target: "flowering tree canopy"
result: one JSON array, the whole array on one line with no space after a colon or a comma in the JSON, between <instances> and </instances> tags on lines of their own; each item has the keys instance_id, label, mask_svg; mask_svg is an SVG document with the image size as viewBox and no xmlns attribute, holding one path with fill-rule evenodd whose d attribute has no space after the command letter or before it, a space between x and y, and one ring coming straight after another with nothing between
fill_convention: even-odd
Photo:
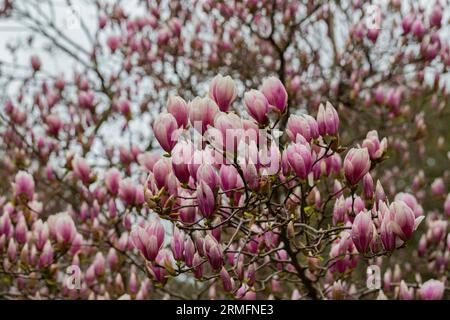
<instances>
[{"instance_id":1,"label":"flowering tree canopy","mask_svg":"<svg viewBox=\"0 0 450 320\"><path fill-rule=\"evenodd\" d=\"M75 37L55 22L57 3L7 0L0 3L0 21L10 21L28 31L26 40L11 42L5 49L11 58L0 60L1 109L0 114L0 177L0 298L129 299L270 299L441 299L449 297L450 239L447 227L450 215L450 149L448 75L450 60L448 1L388 1L384 2L271 0L257 1L139 1L129 2L98 0L77 9L68 2L69 13L75 16L80 37ZM64 68L54 68L51 60L62 56Z\"/></svg>"}]
</instances>

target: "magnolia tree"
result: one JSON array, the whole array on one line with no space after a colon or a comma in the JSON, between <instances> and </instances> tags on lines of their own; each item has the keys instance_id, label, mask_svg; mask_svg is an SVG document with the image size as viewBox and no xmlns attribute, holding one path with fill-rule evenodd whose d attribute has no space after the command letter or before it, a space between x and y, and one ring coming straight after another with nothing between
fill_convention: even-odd
<instances>
[{"instance_id":1,"label":"magnolia tree","mask_svg":"<svg viewBox=\"0 0 450 320\"><path fill-rule=\"evenodd\" d=\"M147 299L167 298L186 299L224 298L235 299L440 299L449 297L450 240L447 229L450 210L448 159L449 111L446 77L450 63L446 1L431 2L395 1L364 3L360 1L136 1L126 5L119 1L96 1L79 7L69 1L64 15L74 17L79 37L71 37L69 25L55 22L59 16L57 2L5 1L0 4L1 21L9 21L29 31L30 37L7 45L11 58L0 62L3 108L0 112L1 187L0 191L0 298ZM65 67L54 70L51 57L62 57Z\"/></svg>"}]
</instances>

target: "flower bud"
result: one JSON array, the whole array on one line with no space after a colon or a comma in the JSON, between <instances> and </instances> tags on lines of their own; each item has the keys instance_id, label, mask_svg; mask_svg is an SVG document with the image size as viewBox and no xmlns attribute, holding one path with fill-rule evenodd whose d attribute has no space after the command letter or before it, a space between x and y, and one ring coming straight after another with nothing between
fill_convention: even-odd
<instances>
[{"instance_id":1,"label":"flower bud","mask_svg":"<svg viewBox=\"0 0 450 320\"><path fill-rule=\"evenodd\" d=\"M150 261L154 261L158 254L164 241L165 232L163 227L160 222L156 220L152 220L145 228L138 226L133 229L131 233L131 239L134 247L138 249L146 259Z\"/></svg>"},{"instance_id":2,"label":"flower bud","mask_svg":"<svg viewBox=\"0 0 450 320\"><path fill-rule=\"evenodd\" d=\"M179 128L184 127L182 128L186 128L188 124L189 115L188 111L188 107L187 104L184 99L178 96L170 96L167 102L167 111L175 118Z\"/></svg>"},{"instance_id":3,"label":"flower bud","mask_svg":"<svg viewBox=\"0 0 450 320\"><path fill-rule=\"evenodd\" d=\"M57 215L57 218L54 227L56 238L59 244L71 244L74 239L77 232L76 229L74 222L71 216L67 213L61 213Z\"/></svg>"},{"instance_id":4,"label":"flower bud","mask_svg":"<svg viewBox=\"0 0 450 320\"><path fill-rule=\"evenodd\" d=\"M153 126L153 131L155 136L163 150L170 153L177 142L179 131L177 122L174 116L168 113L164 113L159 115L155 122Z\"/></svg>"},{"instance_id":5,"label":"flower bud","mask_svg":"<svg viewBox=\"0 0 450 320\"><path fill-rule=\"evenodd\" d=\"M214 238L209 235L207 235L204 242L204 250L209 262L211 266L214 270L218 270L222 267L223 263L223 253L220 247L220 244Z\"/></svg>"},{"instance_id":6,"label":"flower bud","mask_svg":"<svg viewBox=\"0 0 450 320\"><path fill-rule=\"evenodd\" d=\"M351 233L353 242L355 246L360 253L365 253L373 241L376 234L376 230L372 220L371 213L368 211L363 211L356 215L352 228Z\"/></svg>"},{"instance_id":7,"label":"flower bud","mask_svg":"<svg viewBox=\"0 0 450 320\"><path fill-rule=\"evenodd\" d=\"M260 91L252 89L244 94L244 103L250 116L254 119L260 124L265 124L268 120L267 116L269 105L267 98L263 95Z\"/></svg>"},{"instance_id":8,"label":"flower bud","mask_svg":"<svg viewBox=\"0 0 450 320\"><path fill-rule=\"evenodd\" d=\"M194 199L183 199L180 203L180 209L178 210L180 218L181 221L188 224L193 223L195 222L196 216L196 209ZM189 193L184 193L180 196L192 197Z\"/></svg>"},{"instance_id":9,"label":"flower bud","mask_svg":"<svg viewBox=\"0 0 450 320\"><path fill-rule=\"evenodd\" d=\"M320 135L324 135L337 136L339 128L339 118L337 112L331 103L327 102L325 107L321 104L320 104L317 116L317 120L318 128Z\"/></svg>"},{"instance_id":10,"label":"flower bud","mask_svg":"<svg viewBox=\"0 0 450 320\"><path fill-rule=\"evenodd\" d=\"M408 34L411 30L412 25L414 21L414 17L411 15L406 15L402 20L402 27L404 34Z\"/></svg>"},{"instance_id":11,"label":"flower bud","mask_svg":"<svg viewBox=\"0 0 450 320\"><path fill-rule=\"evenodd\" d=\"M352 148L347 154L344 160L344 171L347 182L351 185L355 185L363 178L365 174L369 172L371 165L368 150L365 148Z\"/></svg>"},{"instance_id":12,"label":"flower bud","mask_svg":"<svg viewBox=\"0 0 450 320\"><path fill-rule=\"evenodd\" d=\"M174 259L178 261L182 261L184 258L184 245L185 243L183 234L178 228L174 227L173 233L171 241L171 248L173 255Z\"/></svg>"},{"instance_id":13,"label":"flower bud","mask_svg":"<svg viewBox=\"0 0 450 320\"><path fill-rule=\"evenodd\" d=\"M53 262L53 253L54 255L53 249L49 240L48 239L39 258L39 267L42 268L46 268L50 266Z\"/></svg>"},{"instance_id":14,"label":"flower bud","mask_svg":"<svg viewBox=\"0 0 450 320\"><path fill-rule=\"evenodd\" d=\"M195 251L195 246L191 238L189 236L185 243L184 247L184 256L185 262L188 267L193 267L193 262Z\"/></svg>"},{"instance_id":15,"label":"flower bud","mask_svg":"<svg viewBox=\"0 0 450 320\"><path fill-rule=\"evenodd\" d=\"M285 111L287 104L288 99L288 95L284 86L278 78L274 77L270 77L263 80L263 85L262 83L261 91L267 99L267 100L270 105L270 107L282 113Z\"/></svg>"},{"instance_id":16,"label":"flower bud","mask_svg":"<svg viewBox=\"0 0 450 320\"><path fill-rule=\"evenodd\" d=\"M216 171L212 165L207 164L203 164L198 168L197 173L197 181L200 182L205 182L209 187L212 191L215 191L218 186L219 182L219 178Z\"/></svg>"},{"instance_id":17,"label":"flower bud","mask_svg":"<svg viewBox=\"0 0 450 320\"><path fill-rule=\"evenodd\" d=\"M130 179L132 178L126 178L121 181L119 185L119 196L123 203L127 206L135 204L136 197L137 193L137 189L135 184L133 180Z\"/></svg>"},{"instance_id":18,"label":"flower bud","mask_svg":"<svg viewBox=\"0 0 450 320\"><path fill-rule=\"evenodd\" d=\"M441 300L443 296L445 288L444 284L440 281L432 279L431 279L423 283L423 284L419 290L419 295L422 300Z\"/></svg>"},{"instance_id":19,"label":"flower bud","mask_svg":"<svg viewBox=\"0 0 450 320\"><path fill-rule=\"evenodd\" d=\"M442 9L438 3L437 5L435 5L431 13L429 19L431 28L432 27L440 27L441 25L442 15L443 17Z\"/></svg>"},{"instance_id":20,"label":"flower bud","mask_svg":"<svg viewBox=\"0 0 450 320\"><path fill-rule=\"evenodd\" d=\"M32 175L24 171L20 171L16 174L15 178L14 189L14 193L17 198L22 198L28 200L32 200L34 195L35 189L35 184Z\"/></svg>"},{"instance_id":21,"label":"flower bud","mask_svg":"<svg viewBox=\"0 0 450 320\"><path fill-rule=\"evenodd\" d=\"M400 284L399 291L399 298L402 300L413 300L414 298L414 289L412 288L408 288L408 287L403 279Z\"/></svg>"},{"instance_id":22,"label":"flower bud","mask_svg":"<svg viewBox=\"0 0 450 320\"><path fill-rule=\"evenodd\" d=\"M415 37L419 38L417 39L422 39L425 33L425 28L422 22L418 19L416 19L413 23L411 29Z\"/></svg>"},{"instance_id":23,"label":"flower bud","mask_svg":"<svg viewBox=\"0 0 450 320\"><path fill-rule=\"evenodd\" d=\"M423 218L423 216L416 219L414 214L412 210L402 201L395 201L390 205L389 212L390 216L392 220L391 221L389 226L394 233L399 236L400 240L406 241L411 238L413 232L417 227L417 226Z\"/></svg>"},{"instance_id":24,"label":"flower bud","mask_svg":"<svg viewBox=\"0 0 450 320\"><path fill-rule=\"evenodd\" d=\"M225 292L231 292L233 289L234 285L233 280L230 276L228 272L225 268L226 267L222 267L220 274L220 277L222 281L223 287Z\"/></svg>"},{"instance_id":25,"label":"flower bud","mask_svg":"<svg viewBox=\"0 0 450 320\"><path fill-rule=\"evenodd\" d=\"M294 171L299 178L305 180L308 176L311 171L312 167L312 158L311 151L309 145L296 142L298 143L292 144L288 147L286 152L287 154L287 159L290 166Z\"/></svg>"},{"instance_id":26,"label":"flower bud","mask_svg":"<svg viewBox=\"0 0 450 320\"><path fill-rule=\"evenodd\" d=\"M117 194L119 190L120 179L121 179L119 170L115 168L110 168L105 174L105 183L106 187L110 194L114 195L118 195Z\"/></svg>"},{"instance_id":27,"label":"flower bud","mask_svg":"<svg viewBox=\"0 0 450 320\"><path fill-rule=\"evenodd\" d=\"M173 149L172 154L172 166L174 174L181 183L188 183L190 176L188 165L192 159L193 154L193 150L192 146L188 143L182 142L178 142Z\"/></svg>"},{"instance_id":28,"label":"flower bud","mask_svg":"<svg viewBox=\"0 0 450 320\"><path fill-rule=\"evenodd\" d=\"M101 252L97 252L97 253L95 256L93 263L94 270L96 275L98 276L102 276L105 272L105 259L102 253Z\"/></svg>"},{"instance_id":29,"label":"flower bud","mask_svg":"<svg viewBox=\"0 0 450 320\"><path fill-rule=\"evenodd\" d=\"M112 35L107 39L107 44L110 49L113 53L119 48L121 44L121 40L120 36Z\"/></svg>"},{"instance_id":30,"label":"flower bud","mask_svg":"<svg viewBox=\"0 0 450 320\"><path fill-rule=\"evenodd\" d=\"M423 215L423 210L422 206L418 203L416 198L412 194L408 193L400 192L395 196L394 200L397 201L402 201L413 211L416 218Z\"/></svg>"},{"instance_id":31,"label":"flower bud","mask_svg":"<svg viewBox=\"0 0 450 320\"><path fill-rule=\"evenodd\" d=\"M203 274L203 267L202 260L198 253L195 253L193 259L192 263L194 270L194 276L198 279L202 278Z\"/></svg>"},{"instance_id":32,"label":"flower bud","mask_svg":"<svg viewBox=\"0 0 450 320\"><path fill-rule=\"evenodd\" d=\"M444 213L448 216L446 217L450 217L450 193L449 193L446 198L444 205Z\"/></svg>"},{"instance_id":33,"label":"flower bud","mask_svg":"<svg viewBox=\"0 0 450 320\"><path fill-rule=\"evenodd\" d=\"M41 68L41 61L39 57L35 55L33 55L30 59L31 65L32 67L35 72L40 70Z\"/></svg>"},{"instance_id":34,"label":"flower bud","mask_svg":"<svg viewBox=\"0 0 450 320\"><path fill-rule=\"evenodd\" d=\"M288 136L291 141L295 142L298 134L303 136L308 143L314 138L318 138L318 126L316 120L312 117L308 115L302 114L304 115L291 115L288 120L286 127L286 131Z\"/></svg>"},{"instance_id":35,"label":"flower bud","mask_svg":"<svg viewBox=\"0 0 450 320\"><path fill-rule=\"evenodd\" d=\"M439 197L444 195L445 191L445 186L444 182L442 178L437 178L432 182L431 187L432 194Z\"/></svg>"},{"instance_id":36,"label":"flower bud","mask_svg":"<svg viewBox=\"0 0 450 320\"><path fill-rule=\"evenodd\" d=\"M75 176L83 182L81 183L88 185L91 181L92 176L90 175L92 174L90 166L84 158L76 157L72 162L73 171Z\"/></svg>"},{"instance_id":37,"label":"flower bud","mask_svg":"<svg viewBox=\"0 0 450 320\"><path fill-rule=\"evenodd\" d=\"M383 138L381 142L379 140L377 131L373 130L373 131L368 132L365 140L363 141L362 146L363 148L367 148L371 160L377 160L382 158L386 151L387 147L387 139Z\"/></svg>"},{"instance_id":38,"label":"flower bud","mask_svg":"<svg viewBox=\"0 0 450 320\"><path fill-rule=\"evenodd\" d=\"M212 216L215 211L216 202L214 193L213 192L207 183L201 180L200 184L197 189L197 201L199 208L200 212L203 216L203 217L208 219Z\"/></svg>"},{"instance_id":39,"label":"flower bud","mask_svg":"<svg viewBox=\"0 0 450 320\"><path fill-rule=\"evenodd\" d=\"M197 97L189 103L189 118L191 123L194 128L203 135L208 128L208 126L213 126L215 115L219 112L219 108L215 102L211 99L207 97L203 98Z\"/></svg>"},{"instance_id":40,"label":"flower bud","mask_svg":"<svg viewBox=\"0 0 450 320\"><path fill-rule=\"evenodd\" d=\"M367 199L372 199L374 194L374 185L372 177L369 172L364 176L363 181L363 188L364 198Z\"/></svg>"},{"instance_id":41,"label":"flower bud","mask_svg":"<svg viewBox=\"0 0 450 320\"><path fill-rule=\"evenodd\" d=\"M216 102L219 108L222 112L226 112L236 97L236 87L233 79L229 76L222 77L220 74L214 77L210 85L209 90L209 94L212 99Z\"/></svg>"},{"instance_id":42,"label":"flower bud","mask_svg":"<svg viewBox=\"0 0 450 320\"><path fill-rule=\"evenodd\" d=\"M237 170L234 166L230 165L222 165L219 172L220 182L221 189L225 192L236 188L238 180L239 174Z\"/></svg>"}]
</instances>

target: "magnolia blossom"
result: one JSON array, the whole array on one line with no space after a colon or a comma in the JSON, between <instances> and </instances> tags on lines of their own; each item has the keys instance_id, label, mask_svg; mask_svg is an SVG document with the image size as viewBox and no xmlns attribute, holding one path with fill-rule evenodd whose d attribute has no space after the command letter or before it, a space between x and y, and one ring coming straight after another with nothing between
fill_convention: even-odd
<instances>
[{"instance_id":1,"label":"magnolia blossom","mask_svg":"<svg viewBox=\"0 0 450 320\"><path fill-rule=\"evenodd\" d=\"M224 112L228 111L229 107L236 97L236 88L235 84L233 80L230 76L223 76L219 74L212 80L210 86L209 93L211 97L217 104L220 110Z\"/></svg>"},{"instance_id":2,"label":"magnolia blossom","mask_svg":"<svg viewBox=\"0 0 450 320\"><path fill-rule=\"evenodd\" d=\"M384 153L386 152L387 146L387 139L383 138L381 142L379 140L377 131L373 130L373 131L368 132L365 140L363 141L362 146L363 148L367 148L371 160L377 160L383 157Z\"/></svg>"},{"instance_id":3,"label":"magnolia blossom","mask_svg":"<svg viewBox=\"0 0 450 320\"><path fill-rule=\"evenodd\" d=\"M432 279L431 279L427 281L420 287L419 292L421 299L426 300L438 300L442 299L444 292L445 288L443 283L440 281Z\"/></svg>"},{"instance_id":4,"label":"magnolia blossom","mask_svg":"<svg viewBox=\"0 0 450 320\"><path fill-rule=\"evenodd\" d=\"M14 187L14 192L16 197L23 197L28 200L32 200L34 195L35 189L35 184L32 175L24 171L20 171L16 174L15 178Z\"/></svg>"},{"instance_id":5,"label":"magnolia blossom","mask_svg":"<svg viewBox=\"0 0 450 320\"><path fill-rule=\"evenodd\" d=\"M131 239L135 248L137 248L147 260L153 261L158 255L160 251L162 245L164 241L165 233L164 228L158 220L152 220L144 227L137 226L132 230L131 235Z\"/></svg>"},{"instance_id":6,"label":"magnolia blossom","mask_svg":"<svg viewBox=\"0 0 450 320\"><path fill-rule=\"evenodd\" d=\"M352 148L347 154L344 160L344 169L346 180L352 185L356 184L366 175L370 168L371 164L368 151L366 148Z\"/></svg>"}]
</instances>

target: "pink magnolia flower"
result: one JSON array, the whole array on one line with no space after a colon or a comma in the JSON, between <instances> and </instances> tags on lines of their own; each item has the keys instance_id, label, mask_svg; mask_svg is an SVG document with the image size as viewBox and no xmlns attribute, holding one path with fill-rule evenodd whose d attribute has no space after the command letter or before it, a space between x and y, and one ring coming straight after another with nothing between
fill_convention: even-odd
<instances>
[{"instance_id":1,"label":"pink magnolia flower","mask_svg":"<svg viewBox=\"0 0 450 320\"><path fill-rule=\"evenodd\" d=\"M365 140L363 141L362 146L363 148L367 148L371 160L377 160L381 158L382 158L386 151L387 147L387 139L383 138L381 142L379 140L377 131L373 130L373 131L368 132Z\"/></svg>"},{"instance_id":2,"label":"pink magnolia flower","mask_svg":"<svg viewBox=\"0 0 450 320\"><path fill-rule=\"evenodd\" d=\"M215 102L211 99L207 97L203 98L197 97L189 103L189 118L191 123L194 128L202 134L208 129L208 126L212 126L214 123L214 119L216 115L219 111L219 108Z\"/></svg>"},{"instance_id":3,"label":"pink magnolia flower","mask_svg":"<svg viewBox=\"0 0 450 320\"><path fill-rule=\"evenodd\" d=\"M209 90L209 94L212 99L216 102L219 108L222 112L226 112L236 97L236 87L233 79L229 76L222 77L220 74L214 77L210 85Z\"/></svg>"},{"instance_id":4,"label":"pink magnolia flower","mask_svg":"<svg viewBox=\"0 0 450 320\"><path fill-rule=\"evenodd\" d=\"M234 282L227 270L223 266L220 272L220 279L221 277L223 287L225 292L230 292L232 291L234 286Z\"/></svg>"},{"instance_id":5,"label":"pink magnolia flower","mask_svg":"<svg viewBox=\"0 0 450 320\"><path fill-rule=\"evenodd\" d=\"M24 171L20 171L16 174L15 179L14 186L14 192L15 196L19 198L23 198L27 200L32 200L34 195L35 189L35 185L34 180L32 175Z\"/></svg>"},{"instance_id":6,"label":"pink magnolia flower","mask_svg":"<svg viewBox=\"0 0 450 320\"><path fill-rule=\"evenodd\" d=\"M157 220L152 220L144 227L136 226L131 233L131 240L135 248L137 248L148 261L154 261L160 251L162 245L164 241L165 232L164 228L161 223Z\"/></svg>"},{"instance_id":7,"label":"pink magnolia flower","mask_svg":"<svg viewBox=\"0 0 450 320\"><path fill-rule=\"evenodd\" d=\"M174 116L168 113L164 113L159 115L159 116L155 121L153 126L153 130L154 134L160 145L165 151L170 153L175 145L176 145L179 132L177 122Z\"/></svg>"},{"instance_id":8,"label":"pink magnolia flower","mask_svg":"<svg viewBox=\"0 0 450 320\"><path fill-rule=\"evenodd\" d=\"M205 182L209 187L212 191L215 191L218 186L219 182L219 178L217 173L213 166L207 164L203 164L198 168L197 173L197 181L200 182Z\"/></svg>"},{"instance_id":9,"label":"pink magnolia flower","mask_svg":"<svg viewBox=\"0 0 450 320\"><path fill-rule=\"evenodd\" d=\"M82 184L88 184L91 182L92 174L91 169L89 165L85 159L80 157L76 157L72 162L73 171L75 176L76 177L81 180Z\"/></svg>"},{"instance_id":10,"label":"pink magnolia flower","mask_svg":"<svg viewBox=\"0 0 450 320\"><path fill-rule=\"evenodd\" d=\"M357 214L352 226L351 234L353 242L355 246L360 253L365 253L368 249L371 244L375 239L376 233L376 229L374 224L372 220L371 213L368 211L364 211Z\"/></svg>"},{"instance_id":11,"label":"pink magnolia flower","mask_svg":"<svg viewBox=\"0 0 450 320\"><path fill-rule=\"evenodd\" d=\"M450 193L449 193L446 198L444 205L444 212L449 218L450 216Z\"/></svg>"},{"instance_id":12,"label":"pink magnolia flower","mask_svg":"<svg viewBox=\"0 0 450 320\"><path fill-rule=\"evenodd\" d=\"M443 283L440 281L432 279L426 281L421 287L418 292L422 300L438 300L442 299L444 292L445 288Z\"/></svg>"},{"instance_id":13,"label":"pink magnolia flower","mask_svg":"<svg viewBox=\"0 0 450 320\"><path fill-rule=\"evenodd\" d=\"M48 239L39 258L39 267L42 268L46 268L50 266L53 263L54 259L54 253L53 248L49 240Z\"/></svg>"},{"instance_id":14,"label":"pink magnolia flower","mask_svg":"<svg viewBox=\"0 0 450 320\"><path fill-rule=\"evenodd\" d=\"M416 19L413 23L411 27L412 32L416 38L417 37L418 39L422 39L426 31L424 26L421 20L420 19Z\"/></svg>"},{"instance_id":15,"label":"pink magnolia flower","mask_svg":"<svg viewBox=\"0 0 450 320\"><path fill-rule=\"evenodd\" d=\"M371 175L369 174L371 173L368 173L364 176L363 181L363 188L364 198L367 199L372 199L374 194L374 183Z\"/></svg>"},{"instance_id":16,"label":"pink magnolia flower","mask_svg":"<svg viewBox=\"0 0 450 320\"><path fill-rule=\"evenodd\" d=\"M216 207L216 202L214 193L209 186L205 181L200 181L197 190L197 201L199 208L201 214L206 218L210 218L215 211Z\"/></svg>"},{"instance_id":17,"label":"pink magnolia flower","mask_svg":"<svg viewBox=\"0 0 450 320\"><path fill-rule=\"evenodd\" d=\"M177 122L179 128L180 127L186 127L188 124L189 115L188 110L188 106L184 99L178 96L170 96L167 102L167 111L174 116Z\"/></svg>"},{"instance_id":18,"label":"pink magnolia flower","mask_svg":"<svg viewBox=\"0 0 450 320\"><path fill-rule=\"evenodd\" d=\"M431 185L431 189L432 193L436 196L443 196L445 192L445 186L444 181L443 179L439 177L434 180Z\"/></svg>"},{"instance_id":19,"label":"pink magnolia flower","mask_svg":"<svg viewBox=\"0 0 450 320\"><path fill-rule=\"evenodd\" d=\"M350 185L355 185L369 172L371 164L368 150L365 148L352 148L347 154L344 160L344 169L345 177L347 181Z\"/></svg>"},{"instance_id":20,"label":"pink magnolia flower","mask_svg":"<svg viewBox=\"0 0 450 320\"><path fill-rule=\"evenodd\" d=\"M325 108L322 103L319 107L317 116L317 120L318 128L320 135L324 135L337 136L339 128L339 118L336 109L330 104L332 103L327 102Z\"/></svg>"},{"instance_id":21,"label":"pink magnolia flower","mask_svg":"<svg viewBox=\"0 0 450 320\"><path fill-rule=\"evenodd\" d=\"M402 26L404 34L408 34L411 30L412 25L414 21L414 17L410 14L408 15L406 15L402 20Z\"/></svg>"},{"instance_id":22,"label":"pink magnolia flower","mask_svg":"<svg viewBox=\"0 0 450 320\"><path fill-rule=\"evenodd\" d=\"M414 288L408 288L408 287L403 279L400 284L399 297L402 300L413 300L414 296Z\"/></svg>"},{"instance_id":23,"label":"pink magnolia flower","mask_svg":"<svg viewBox=\"0 0 450 320\"><path fill-rule=\"evenodd\" d=\"M272 108L282 113L286 108L288 99L288 95L284 86L278 78L274 77L270 77L263 80L263 85L262 83L261 91L267 99L271 107Z\"/></svg>"},{"instance_id":24,"label":"pink magnolia flower","mask_svg":"<svg viewBox=\"0 0 450 320\"><path fill-rule=\"evenodd\" d=\"M121 43L121 37L117 35L113 35L107 38L107 44L110 49L113 53L120 47Z\"/></svg>"},{"instance_id":25,"label":"pink magnolia flower","mask_svg":"<svg viewBox=\"0 0 450 320\"><path fill-rule=\"evenodd\" d=\"M439 4L435 4L435 5L429 17L430 25L430 26L439 27L441 26L442 17L443 17L442 9Z\"/></svg>"},{"instance_id":26,"label":"pink magnolia flower","mask_svg":"<svg viewBox=\"0 0 450 320\"><path fill-rule=\"evenodd\" d=\"M230 165L222 165L220 169L219 175L220 179L220 185L222 190L225 191L231 190L237 187L238 179L239 175L237 170L234 166Z\"/></svg>"},{"instance_id":27,"label":"pink magnolia flower","mask_svg":"<svg viewBox=\"0 0 450 320\"><path fill-rule=\"evenodd\" d=\"M119 196L125 205L132 205L135 203L137 191L137 188L134 182L131 178L126 178L121 181L119 185Z\"/></svg>"},{"instance_id":28,"label":"pink magnolia flower","mask_svg":"<svg viewBox=\"0 0 450 320\"><path fill-rule=\"evenodd\" d=\"M81 91L78 95L78 103L81 108L90 109L94 107L95 98L95 94L91 91Z\"/></svg>"},{"instance_id":29,"label":"pink magnolia flower","mask_svg":"<svg viewBox=\"0 0 450 320\"><path fill-rule=\"evenodd\" d=\"M41 61L39 57L35 55L33 55L30 59L31 65L32 67L35 72L40 70L41 68Z\"/></svg>"},{"instance_id":30,"label":"pink magnolia flower","mask_svg":"<svg viewBox=\"0 0 450 320\"><path fill-rule=\"evenodd\" d=\"M184 235L178 228L174 227L173 233L171 241L171 249L173 256L175 260L180 261L184 260L184 243L185 245Z\"/></svg>"},{"instance_id":31,"label":"pink magnolia flower","mask_svg":"<svg viewBox=\"0 0 450 320\"><path fill-rule=\"evenodd\" d=\"M215 239L209 235L207 235L204 242L204 251L212 268L215 270L219 270L222 267L223 263L223 253L219 243L218 243L216 239Z\"/></svg>"},{"instance_id":32,"label":"pink magnolia flower","mask_svg":"<svg viewBox=\"0 0 450 320\"><path fill-rule=\"evenodd\" d=\"M190 176L188 164L192 161L193 153L193 148L190 143L182 142L178 142L175 146L172 151L172 166L173 172L177 178L181 183L189 183Z\"/></svg>"},{"instance_id":33,"label":"pink magnolia flower","mask_svg":"<svg viewBox=\"0 0 450 320\"><path fill-rule=\"evenodd\" d=\"M146 152L138 155L137 159L139 164L144 168L149 171L153 171L153 167L158 160L161 159L161 155L159 153L155 152Z\"/></svg>"},{"instance_id":34,"label":"pink magnolia flower","mask_svg":"<svg viewBox=\"0 0 450 320\"><path fill-rule=\"evenodd\" d=\"M392 203L389 208L389 214L388 214L390 221L388 226L402 241L406 241L410 239L414 230L416 229L422 220L423 220L424 216L416 218L413 212L409 206L405 202L396 200Z\"/></svg>"},{"instance_id":35,"label":"pink magnolia flower","mask_svg":"<svg viewBox=\"0 0 450 320\"><path fill-rule=\"evenodd\" d=\"M161 158L161 159L157 161L153 167L153 177L156 184L159 189L167 185L168 176L172 171L171 162L166 158Z\"/></svg>"},{"instance_id":36,"label":"pink magnolia flower","mask_svg":"<svg viewBox=\"0 0 450 320\"><path fill-rule=\"evenodd\" d=\"M298 142L294 144L292 144L288 147L286 152L287 154L287 159L290 166L294 171L298 177L304 180L306 179L311 171L312 167L312 158L311 151L309 145Z\"/></svg>"},{"instance_id":37,"label":"pink magnolia flower","mask_svg":"<svg viewBox=\"0 0 450 320\"><path fill-rule=\"evenodd\" d=\"M112 195L116 195L117 194L119 190L119 186L121 179L121 175L118 169L114 168L110 168L105 174L105 183L108 190Z\"/></svg>"},{"instance_id":38,"label":"pink magnolia flower","mask_svg":"<svg viewBox=\"0 0 450 320\"><path fill-rule=\"evenodd\" d=\"M150 273L153 279L163 285L167 282L168 278L167 277L167 272L168 268L167 267L171 268L172 261L170 253L171 252L166 249L162 249L158 254L156 258L156 264L151 264L149 270Z\"/></svg>"},{"instance_id":39,"label":"pink magnolia flower","mask_svg":"<svg viewBox=\"0 0 450 320\"><path fill-rule=\"evenodd\" d=\"M56 220L54 223L54 230L58 243L65 244L71 244L75 237L77 232L74 222L71 216L67 213L61 213L56 216Z\"/></svg>"},{"instance_id":40,"label":"pink magnolia flower","mask_svg":"<svg viewBox=\"0 0 450 320\"><path fill-rule=\"evenodd\" d=\"M195 204L194 199L182 199L180 202L180 209L178 210L180 218L181 221L188 224L190 223L194 223L196 218L196 212L197 210ZM180 196L185 197L191 197L193 196L187 193L181 193Z\"/></svg>"},{"instance_id":41,"label":"pink magnolia flower","mask_svg":"<svg viewBox=\"0 0 450 320\"><path fill-rule=\"evenodd\" d=\"M423 215L423 209L421 205L418 202L414 195L413 195L409 193L401 192L397 194L396 195L394 199L396 201L402 201L413 211L416 218Z\"/></svg>"},{"instance_id":42,"label":"pink magnolia flower","mask_svg":"<svg viewBox=\"0 0 450 320\"><path fill-rule=\"evenodd\" d=\"M304 114L302 115L291 115L288 120L286 128L287 135L291 141L295 141L298 134L303 136L308 143L311 139L319 137L318 130L318 125L315 119L308 115Z\"/></svg>"},{"instance_id":43,"label":"pink magnolia flower","mask_svg":"<svg viewBox=\"0 0 450 320\"><path fill-rule=\"evenodd\" d=\"M268 121L267 115L269 108L269 103L267 99L260 91L252 89L244 94L244 103L250 116L256 120L260 124L264 124Z\"/></svg>"}]
</instances>

